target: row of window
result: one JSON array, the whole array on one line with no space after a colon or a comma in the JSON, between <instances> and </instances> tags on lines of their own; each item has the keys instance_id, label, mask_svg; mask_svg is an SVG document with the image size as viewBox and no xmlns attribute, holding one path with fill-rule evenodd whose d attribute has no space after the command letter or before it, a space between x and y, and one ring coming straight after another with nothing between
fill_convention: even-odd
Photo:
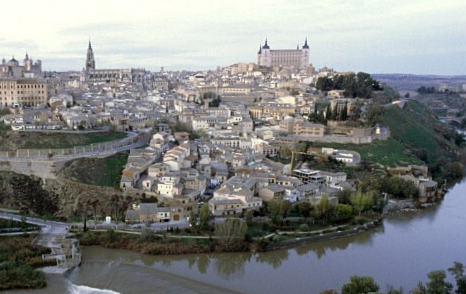
<instances>
[{"instance_id":1,"label":"row of window","mask_svg":"<svg viewBox=\"0 0 466 294\"><path fill-rule=\"evenodd\" d=\"M0 84L0 89L16 89L14 88L21 89L31 89L44 88L44 85L42 84L3 84L5 85Z\"/></svg>"},{"instance_id":2,"label":"row of window","mask_svg":"<svg viewBox=\"0 0 466 294\"><path fill-rule=\"evenodd\" d=\"M29 93L34 92L38 94L45 94L45 91L44 90L41 90L37 91L16 91L17 96L18 95L21 94L25 94ZM14 91L10 91L10 95L13 95L14 93ZM7 95L7 91L3 91L4 95ZM1 90L0 93L1 94L2 94Z\"/></svg>"}]
</instances>

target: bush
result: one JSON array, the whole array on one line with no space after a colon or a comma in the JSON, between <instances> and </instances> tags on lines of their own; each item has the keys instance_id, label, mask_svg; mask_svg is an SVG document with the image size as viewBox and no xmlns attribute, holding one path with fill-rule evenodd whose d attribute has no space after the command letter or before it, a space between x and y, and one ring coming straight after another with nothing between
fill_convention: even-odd
<instances>
[{"instance_id":1,"label":"bush","mask_svg":"<svg viewBox=\"0 0 466 294\"><path fill-rule=\"evenodd\" d=\"M107 230L105 234L105 239L110 242L115 242L117 238L117 235L115 231L111 229L109 230Z\"/></svg>"},{"instance_id":2,"label":"bush","mask_svg":"<svg viewBox=\"0 0 466 294\"><path fill-rule=\"evenodd\" d=\"M248 226L244 220L237 218L227 218L224 222L216 223L215 228L215 234L218 238L217 241L218 243L224 251L232 251L237 250L244 245L245 236L248 230Z\"/></svg>"},{"instance_id":3,"label":"bush","mask_svg":"<svg viewBox=\"0 0 466 294\"><path fill-rule=\"evenodd\" d=\"M85 245L89 246L92 245L96 245L99 243L97 237L93 232L88 231L84 233L83 234L80 239L80 241L81 245Z\"/></svg>"},{"instance_id":4,"label":"bush","mask_svg":"<svg viewBox=\"0 0 466 294\"><path fill-rule=\"evenodd\" d=\"M383 179L382 184L382 191L387 193L395 197L400 198L414 198L418 197L419 192L416 186L410 181L405 180L402 178L395 176L391 176L393 177L388 177Z\"/></svg>"},{"instance_id":5,"label":"bush","mask_svg":"<svg viewBox=\"0 0 466 294\"><path fill-rule=\"evenodd\" d=\"M371 293L375 293L379 290L379 286L377 285L372 277L366 276L351 276L350 278L350 282L342 286L342 294L358 294Z\"/></svg>"},{"instance_id":6,"label":"bush","mask_svg":"<svg viewBox=\"0 0 466 294\"><path fill-rule=\"evenodd\" d=\"M139 238L141 241L152 242L157 241L155 240L161 239L155 233L155 232L149 229L143 229Z\"/></svg>"},{"instance_id":7,"label":"bush","mask_svg":"<svg viewBox=\"0 0 466 294\"><path fill-rule=\"evenodd\" d=\"M42 272L34 270L31 266L17 263L15 262L5 262L0 264L0 290L14 289L29 288L29 289L42 288L46 286L45 276Z\"/></svg>"},{"instance_id":8,"label":"bush","mask_svg":"<svg viewBox=\"0 0 466 294\"><path fill-rule=\"evenodd\" d=\"M351 205L343 204L338 204L336 208L335 217L337 221L342 221L351 219L353 216L353 209Z\"/></svg>"},{"instance_id":9,"label":"bush","mask_svg":"<svg viewBox=\"0 0 466 294\"><path fill-rule=\"evenodd\" d=\"M299 224L299 230L305 232L309 231L310 230L309 225L305 224L301 224L300 226Z\"/></svg>"}]
</instances>

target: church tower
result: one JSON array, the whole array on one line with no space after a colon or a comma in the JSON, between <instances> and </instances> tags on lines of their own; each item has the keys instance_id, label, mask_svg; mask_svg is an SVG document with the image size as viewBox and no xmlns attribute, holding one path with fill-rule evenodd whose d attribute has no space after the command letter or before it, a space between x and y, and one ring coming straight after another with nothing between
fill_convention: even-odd
<instances>
[{"instance_id":1,"label":"church tower","mask_svg":"<svg viewBox=\"0 0 466 294\"><path fill-rule=\"evenodd\" d=\"M91 44L90 40L88 45L86 61L85 69L86 71L95 70L95 63L93 51Z\"/></svg>"}]
</instances>

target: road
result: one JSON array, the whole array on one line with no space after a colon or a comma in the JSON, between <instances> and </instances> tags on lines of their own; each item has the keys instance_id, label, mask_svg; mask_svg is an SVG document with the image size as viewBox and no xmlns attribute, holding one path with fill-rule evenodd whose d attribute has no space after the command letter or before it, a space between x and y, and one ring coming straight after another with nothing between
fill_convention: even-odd
<instances>
[{"instance_id":1,"label":"road","mask_svg":"<svg viewBox=\"0 0 466 294\"><path fill-rule=\"evenodd\" d=\"M65 237L68 233L68 229L69 225L67 223L52 221L48 221L36 218L31 217L27 217L24 219L27 223L35 225L40 226L41 230L40 235L36 242L39 245L46 247L53 248L58 246L54 242L56 238L61 237ZM11 219L19 222L23 222L23 217L15 214L0 212L0 218L5 219Z\"/></svg>"}]
</instances>

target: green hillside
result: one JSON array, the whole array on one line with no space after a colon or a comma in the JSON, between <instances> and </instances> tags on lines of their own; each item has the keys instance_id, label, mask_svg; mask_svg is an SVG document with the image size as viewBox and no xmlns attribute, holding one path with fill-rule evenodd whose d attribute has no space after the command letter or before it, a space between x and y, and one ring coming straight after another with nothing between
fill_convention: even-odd
<instances>
[{"instance_id":1,"label":"green hillside","mask_svg":"<svg viewBox=\"0 0 466 294\"><path fill-rule=\"evenodd\" d=\"M389 127L393 138L403 144L424 160L430 163L443 159L453 157L455 152L459 149L455 142L455 131L439 121L430 110L420 103L415 101L408 101L402 109L397 106L391 106L386 108L380 119L381 124Z\"/></svg>"},{"instance_id":2,"label":"green hillside","mask_svg":"<svg viewBox=\"0 0 466 294\"><path fill-rule=\"evenodd\" d=\"M329 147L339 149L343 149L356 151L361 155L361 159L367 162L380 164L387 166L405 166L411 164L422 164L423 162L406 149L405 146L396 140L390 138L390 139L382 141L378 139L370 144L349 144L329 143L313 142L308 144L309 146L318 147Z\"/></svg>"},{"instance_id":3,"label":"green hillside","mask_svg":"<svg viewBox=\"0 0 466 294\"><path fill-rule=\"evenodd\" d=\"M100 186L119 187L122 171L127 161L129 153L127 152L122 152L103 158L82 158L76 159L66 162L65 166L59 171L59 176L75 181L87 184Z\"/></svg>"}]
</instances>

